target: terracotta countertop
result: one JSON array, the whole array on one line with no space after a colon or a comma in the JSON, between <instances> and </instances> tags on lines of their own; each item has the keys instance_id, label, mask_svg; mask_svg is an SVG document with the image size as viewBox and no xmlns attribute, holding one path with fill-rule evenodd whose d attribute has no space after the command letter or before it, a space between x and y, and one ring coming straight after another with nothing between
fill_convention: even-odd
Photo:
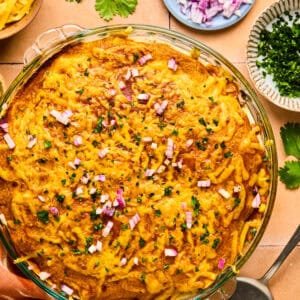
<instances>
[{"instance_id":1,"label":"terracotta countertop","mask_svg":"<svg viewBox=\"0 0 300 300\"><path fill-rule=\"evenodd\" d=\"M249 78L245 63L246 59L246 45L251 26L262 10L272 4L275 0L257 0L248 15L233 27L216 32L201 32L189 28L176 21L168 12L164 5L162 0L139 0L136 12L127 19L116 17L109 24L100 18L94 8L94 0L82 0L81 4L67 2L63 0L45 0L37 16L29 26L11 38L0 41L0 73L4 78L6 86L13 80L22 68L23 56L25 51L34 41L37 36L48 29L66 24L76 24L88 28L111 24L124 24L133 23L155 25L181 32L208 45L223 55L237 67L245 76ZM241 270L240 275L260 278L269 267L283 248L299 223L300 205L300 190L287 190L283 184L279 181L276 201L272 216L264 236L255 252ZM300 273L300 246L298 245L278 272L270 282L270 286L275 300L300 300L300 287L299 283ZM283 166L284 162L287 158L284 152L279 132L282 125L289 121L300 122L300 113L286 111L275 106L262 97L259 97L270 119L273 129L278 152L279 166ZM29 294L34 285L27 287L28 283L24 282L18 284L14 281L16 277L9 275L1 270L6 266L0 265L0 299L8 299L3 296L4 290L9 291L14 295L13 291L18 285L22 285L22 289L25 294ZM25 298L21 295L19 299Z\"/></svg>"}]
</instances>

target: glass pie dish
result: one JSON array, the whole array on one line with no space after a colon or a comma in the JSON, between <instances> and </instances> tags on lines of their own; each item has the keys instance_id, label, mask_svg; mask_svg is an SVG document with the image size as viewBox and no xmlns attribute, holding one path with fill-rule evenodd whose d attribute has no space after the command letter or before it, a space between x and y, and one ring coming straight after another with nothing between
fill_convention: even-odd
<instances>
[{"instance_id":1,"label":"glass pie dish","mask_svg":"<svg viewBox=\"0 0 300 300\"><path fill-rule=\"evenodd\" d=\"M132 40L147 42L158 42L166 44L185 54L189 55L191 51L200 53L199 59L204 65L209 64L220 66L233 76L241 91L241 97L240 102L249 119L250 123L255 123L261 128L261 132L258 137L261 143L265 148L268 157L271 181L267 204L263 219L259 228L255 236L244 252L244 255L239 256L233 267L226 268L217 278L212 285L207 288L202 290L194 299L202 299L208 297L221 287L226 282L234 276L247 260L256 248L264 232L271 214L275 199L277 180L277 158L272 129L270 123L262 106L259 101L257 96L249 84L235 67L219 54L203 44L178 33L157 27L140 25L119 25L109 26L87 30L74 25L67 25L60 28L51 29L37 38L35 43L25 54L25 66L23 70L10 86L1 100L0 116L3 116L10 102L14 97L20 88L24 87L28 81L44 63L68 45L74 45L78 43L102 39L110 35L117 34L127 34ZM46 292L57 299L66 299L65 296L61 295L29 269L27 263L17 263L20 270ZM18 249L15 248L10 238L9 233L3 221L0 226L0 237L10 256L14 260L18 258Z\"/></svg>"}]
</instances>

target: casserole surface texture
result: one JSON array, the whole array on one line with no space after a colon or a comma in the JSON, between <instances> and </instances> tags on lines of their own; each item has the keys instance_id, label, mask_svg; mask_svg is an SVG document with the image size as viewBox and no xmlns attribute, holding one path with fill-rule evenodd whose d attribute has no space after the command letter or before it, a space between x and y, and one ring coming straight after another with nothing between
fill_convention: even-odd
<instances>
[{"instance_id":1,"label":"casserole surface texture","mask_svg":"<svg viewBox=\"0 0 300 300\"><path fill-rule=\"evenodd\" d=\"M17 262L27 261L32 269L57 290L82 299L177 299L183 295L196 294L198 290L208 287L226 267L232 266L250 242L261 224L269 188L269 176L265 160L265 151L257 136L261 128L251 123L241 105L242 96L231 75L222 68L210 65L205 66L197 60L196 50L189 57L164 44L136 42L120 35L67 47L44 65L17 94L9 106L4 121L8 123L8 133L3 130L0 139L0 212L6 220L14 244L20 255Z\"/></svg>"}]
</instances>

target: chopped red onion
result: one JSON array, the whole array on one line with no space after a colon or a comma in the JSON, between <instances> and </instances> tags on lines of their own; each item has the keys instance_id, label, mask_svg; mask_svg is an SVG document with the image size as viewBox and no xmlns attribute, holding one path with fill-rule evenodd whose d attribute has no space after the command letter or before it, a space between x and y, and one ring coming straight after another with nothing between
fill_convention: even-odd
<instances>
[{"instance_id":1,"label":"chopped red onion","mask_svg":"<svg viewBox=\"0 0 300 300\"><path fill-rule=\"evenodd\" d=\"M120 266L123 266L127 264L127 258L123 257L120 262Z\"/></svg>"},{"instance_id":2,"label":"chopped red onion","mask_svg":"<svg viewBox=\"0 0 300 300\"><path fill-rule=\"evenodd\" d=\"M186 211L186 224L188 229L190 229L192 226L192 212L190 211Z\"/></svg>"},{"instance_id":3,"label":"chopped red onion","mask_svg":"<svg viewBox=\"0 0 300 300\"><path fill-rule=\"evenodd\" d=\"M140 220L140 216L136 213L129 221L129 224L132 231L136 225L137 225Z\"/></svg>"},{"instance_id":4,"label":"chopped red onion","mask_svg":"<svg viewBox=\"0 0 300 300\"><path fill-rule=\"evenodd\" d=\"M220 195L226 199L229 199L230 197L231 196L229 192L224 189L219 189L218 192Z\"/></svg>"},{"instance_id":5,"label":"chopped red onion","mask_svg":"<svg viewBox=\"0 0 300 300\"><path fill-rule=\"evenodd\" d=\"M0 215L0 222L5 226L7 226L7 222L4 214L2 212Z\"/></svg>"},{"instance_id":6,"label":"chopped red onion","mask_svg":"<svg viewBox=\"0 0 300 300\"><path fill-rule=\"evenodd\" d=\"M104 194L100 196L100 201L101 203L105 203L109 198L109 195L108 194Z\"/></svg>"},{"instance_id":7,"label":"chopped red onion","mask_svg":"<svg viewBox=\"0 0 300 300\"><path fill-rule=\"evenodd\" d=\"M189 148L193 143L193 139L190 139L186 141L186 147Z\"/></svg>"},{"instance_id":8,"label":"chopped red onion","mask_svg":"<svg viewBox=\"0 0 300 300\"><path fill-rule=\"evenodd\" d=\"M241 190L241 186L239 185L233 187L233 192L235 193L239 193Z\"/></svg>"},{"instance_id":9,"label":"chopped red onion","mask_svg":"<svg viewBox=\"0 0 300 300\"><path fill-rule=\"evenodd\" d=\"M208 178L208 180L200 180L197 182L197 186L200 187L204 187L206 188L211 186L211 182Z\"/></svg>"},{"instance_id":10,"label":"chopped red onion","mask_svg":"<svg viewBox=\"0 0 300 300\"><path fill-rule=\"evenodd\" d=\"M151 54L147 54L143 56L138 59L138 61L140 65L144 65L147 61L152 60L152 58L153 58Z\"/></svg>"},{"instance_id":11,"label":"chopped red onion","mask_svg":"<svg viewBox=\"0 0 300 300\"><path fill-rule=\"evenodd\" d=\"M144 142L152 142L152 137L143 137L142 140Z\"/></svg>"},{"instance_id":12,"label":"chopped red onion","mask_svg":"<svg viewBox=\"0 0 300 300\"><path fill-rule=\"evenodd\" d=\"M78 168L73 164L75 163L72 162L68 162L68 164L71 168L75 170L76 169Z\"/></svg>"},{"instance_id":13,"label":"chopped red onion","mask_svg":"<svg viewBox=\"0 0 300 300\"><path fill-rule=\"evenodd\" d=\"M187 207L186 202L182 202L181 205L181 207L184 211L186 208Z\"/></svg>"},{"instance_id":14,"label":"chopped red onion","mask_svg":"<svg viewBox=\"0 0 300 300\"><path fill-rule=\"evenodd\" d=\"M180 169L182 169L183 165L183 159L181 158L177 163L177 167Z\"/></svg>"},{"instance_id":15,"label":"chopped red onion","mask_svg":"<svg viewBox=\"0 0 300 300\"><path fill-rule=\"evenodd\" d=\"M259 193L257 193L254 198L252 202L252 207L255 208L259 208L259 207L261 203L261 198Z\"/></svg>"},{"instance_id":16,"label":"chopped red onion","mask_svg":"<svg viewBox=\"0 0 300 300\"><path fill-rule=\"evenodd\" d=\"M56 120L64 125L67 125L70 121L69 119L73 114L71 110L67 110L61 113L55 110L51 110L50 113L51 116L55 117Z\"/></svg>"},{"instance_id":17,"label":"chopped red onion","mask_svg":"<svg viewBox=\"0 0 300 300\"><path fill-rule=\"evenodd\" d=\"M55 207L49 207L50 214L51 213L54 215L58 215L59 214L59 210Z\"/></svg>"},{"instance_id":18,"label":"chopped red onion","mask_svg":"<svg viewBox=\"0 0 300 300\"><path fill-rule=\"evenodd\" d=\"M83 188L80 186L76 189L75 194L78 195L83 194Z\"/></svg>"},{"instance_id":19,"label":"chopped red onion","mask_svg":"<svg viewBox=\"0 0 300 300\"><path fill-rule=\"evenodd\" d=\"M139 264L138 259L138 257L134 257L133 260L134 264L137 265Z\"/></svg>"},{"instance_id":20,"label":"chopped red onion","mask_svg":"<svg viewBox=\"0 0 300 300\"><path fill-rule=\"evenodd\" d=\"M162 165L160 166L159 166L156 172L159 174L165 171L166 167L167 166Z\"/></svg>"},{"instance_id":21,"label":"chopped red onion","mask_svg":"<svg viewBox=\"0 0 300 300\"><path fill-rule=\"evenodd\" d=\"M218 263L218 269L222 270L224 268L226 261L224 258L221 258Z\"/></svg>"},{"instance_id":22,"label":"chopped red onion","mask_svg":"<svg viewBox=\"0 0 300 300\"><path fill-rule=\"evenodd\" d=\"M29 149L33 148L33 147L37 142L37 138L36 138L31 135L29 135L28 137L29 143L28 141L27 148Z\"/></svg>"},{"instance_id":23,"label":"chopped red onion","mask_svg":"<svg viewBox=\"0 0 300 300\"><path fill-rule=\"evenodd\" d=\"M125 76L125 80L128 81L130 79L131 75L131 70L130 72L129 68Z\"/></svg>"},{"instance_id":24,"label":"chopped red onion","mask_svg":"<svg viewBox=\"0 0 300 300\"><path fill-rule=\"evenodd\" d=\"M98 240L96 244L96 249L98 252L102 251L102 242Z\"/></svg>"},{"instance_id":25,"label":"chopped red onion","mask_svg":"<svg viewBox=\"0 0 300 300\"><path fill-rule=\"evenodd\" d=\"M8 133L8 123L1 123L0 125L0 129L1 127L2 129L5 133Z\"/></svg>"},{"instance_id":26,"label":"chopped red onion","mask_svg":"<svg viewBox=\"0 0 300 300\"><path fill-rule=\"evenodd\" d=\"M114 119L110 121L110 125L113 126L117 123L115 119Z\"/></svg>"},{"instance_id":27,"label":"chopped red onion","mask_svg":"<svg viewBox=\"0 0 300 300\"><path fill-rule=\"evenodd\" d=\"M156 110L156 113L159 115L163 114L163 113L165 110L168 104L168 100L164 100L161 104Z\"/></svg>"},{"instance_id":28,"label":"chopped red onion","mask_svg":"<svg viewBox=\"0 0 300 300\"><path fill-rule=\"evenodd\" d=\"M82 145L82 137L77 135L75 136L74 137L74 144L75 146L79 146Z\"/></svg>"},{"instance_id":29,"label":"chopped red onion","mask_svg":"<svg viewBox=\"0 0 300 300\"><path fill-rule=\"evenodd\" d=\"M118 84L120 89L123 90L126 88L126 84L122 81L120 81L119 84Z\"/></svg>"},{"instance_id":30,"label":"chopped red onion","mask_svg":"<svg viewBox=\"0 0 300 300\"><path fill-rule=\"evenodd\" d=\"M71 296L73 293L74 292L73 289L72 289L64 284L62 285L61 286L61 290L67 294L69 296Z\"/></svg>"},{"instance_id":31,"label":"chopped red onion","mask_svg":"<svg viewBox=\"0 0 300 300\"><path fill-rule=\"evenodd\" d=\"M132 68L131 73L133 77L135 77L139 76L139 73L138 69L134 68Z\"/></svg>"},{"instance_id":32,"label":"chopped red onion","mask_svg":"<svg viewBox=\"0 0 300 300\"><path fill-rule=\"evenodd\" d=\"M103 120L102 123L102 124L104 127L108 127L108 123L107 120Z\"/></svg>"},{"instance_id":33,"label":"chopped red onion","mask_svg":"<svg viewBox=\"0 0 300 300\"><path fill-rule=\"evenodd\" d=\"M96 208L96 215L101 215L103 211L102 208L98 208L100 207Z\"/></svg>"},{"instance_id":34,"label":"chopped red onion","mask_svg":"<svg viewBox=\"0 0 300 300\"><path fill-rule=\"evenodd\" d=\"M79 166L81 164L81 160L79 158L75 158L73 163L74 163L75 166Z\"/></svg>"},{"instance_id":35,"label":"chopped red onion","mask_svg":"<svg viewBox=\"0 0 300 300\"><path fill-rule=\"evenodd\" d=\"M98 152L98 156L101 158L104 158L109 151L109 149L108 148L104 148L102 149Z\"/></svg>"},{"instance_id":36,"label":"chopped red onion","mask_svg":"<svg viewBox=\"0 0 300 300\"><path fill-rule=\"evenodd\" d=\"M92 254L96 252L97 250L95 245L91 245L88 249L88 252Z\"/></svg>"},{"instance_id":37,"label":"chopped red onion","mask_svg":"<svg viewBox=\"0 0 300 300\"><path fill-rule=\"evenodd\" d=\"M168 138L167 145L167 150L165 152L166 157L170 159L172 159L173 155L174 143L172 139L170 138Z\"/></svg>"},{"instance_id":38,"label":"chopped red onion","mask_svg":"<svg viewBox=\"0 0 300 300\"><path fill-rule=\"evenodd\" d=\"M171 70L175 71L177 70L178 66L174 58L171 58L168 62L168 68Z\"/></svg>"},{"instance_id":39,"label":"chopped red onion","mask_svg":"<svg viewBox=\"0 0 300 300\"><path fill-rule=\"evenodd\" d=\"M123 191L122 189L118 189L117 192L117 196L116 200L119 207L123 208L127 205L126 204L125 200L123 196Z\"/></svg>"},{"instance_id":40,"label":"chopped red onion","mask_svg":"<svg viewBox=\"0 0 300 300\"><path fill-rule=\"evenodd\" d=\"M166 159L165 158L164 164L168 166L170 164L170 160Z\"/></svg>"},{"instance_id":41,"label":"chopped red onion","mask_svg":"<svg viewBox=\"0 0 300 300\"><path fill-rule=\"evenodd\" d=\"M106 216L112 217L114 214L115 210L116 209L111 207L111 202L109 200L104 207L103 210L103 214L108 215ZM109 204L110 204L110 205L106 205Z\"/></svg>"},{"instance_id":42,"label":"chopped red onion","mask_svg":"<svg viewBox=\"0 0 300 300\"><path fill-rule=\"evenodd\" d=\"M37 197L41 202L45 202L45 200L43 196L39 195Z\"/></svg>"},{"instance_id":43,"label":"chopped red onion","mask_svg":"<svg viewBox=\"0 0 300 300\"><path fill-rule=\"evenodd\" d=\"M32 265L28 265L27 269L29 270L33 270L33 266Z\"/></svg>"},{"instance_id":44,"label":"chopped red onion","mask_svg":"<svg viewBox=\"0 0 300 300\"><path fill-rule=\"evenodd\" d=\"M93 189L92 187L89 191L89 194L92 195L96 193L97 191L97 189L93 187Z\"/></svg>"},{"instance_id":45,"label":"chopped red onion","mask_svg":"<svg viewBox=\"0 0 300 300\"><path fill-rule=\"evenodd\" d=\"M16 145L15 144L12 138L11 137L7 132L3 137L9 148L10 149L14 149Z\"/></svg>"},{"instance_id":46,"label":"chopped red onion","mask_svg":"<svg viewBox=\"0 0 300 300\"><path fill-rule=\"evenodd\" d=\"M107 237L111 230L114 224L112 223L114 222L109 221L104 229L103 228L102 235L103 237Z\"/></svg>"},{"instance_id":47,"label":"chopped red onion","mask_svg":"<svg viewBox=\"0 0 300 300\"><path fill-rule=\"evenodd\" d=\"M145 172L145 176L147 177L151 177L155 172L155 170L153 169L147 169Z\"/></svg>"},{"instance_id":48,"label":"chopped red onion","mask_svg":"<svg viewBox=\"0 0 300 300\"><path fill-rule=\"evenodd\" d=\"M106 178L107 177L103 174L99 174L101 175L97 175L94 177L94 181L96 181L105 182Z\"/></svg>"},{"instance_id":49,"label":"chopped red onion","mask_svg":"<svg viewBox=\"0 0 300 300\"><path fill-rule=\"evenodd\" d=\"M110 89L109 92L111 96L115 96L116 94L116 90L114 89Z\"/></svg>"},{"instance_id":50,"label":"chopped red onion","mask_svg":"<svg viewBox=\"0 0 300 300\"><path fill-rule=\"evenodd\" d=\"M151 149L157 149L157 146L159 146L155 143L151 143L151 147L150 145Z\"/></svg>"},{"instance_id":51,"label":"chopped red onion","mask_svg":"<svg viewBox=\"0 0 300 300\"><path fill-rule=\"evenodd\" d=\"M84 184L86 184L84 185L88 184L89 180L88 174L85 174L88 176L85 176L81 177L80 181Z\"/></svg>"},{"instance_id":52,"label":"chopped red onion","mask_svg":"<svg viewBox=\"0 0 300 300\"><path fill-rule=\"evenodd\" d=\"M165 256L171 257L175 257L179 254L178 253L175 249L169 248L165 248L165 251L164 249Z\"/></svg>"},{"instance_id":53,"label":"chopped red onion","mask_svg":"<svg viewBox=\"0 0 300 300\"><path fill-rule=\"evenodd\" d=\"M73 115L73 112L69 109L67 110L63 112L62 111L62 116L65 117L69 118L70 117Z\"/></svg>"},{"instance_id":54,"label":"chopped red onion","mask_svg":"<svg viewBox=\"0 0 300 300\"><path fill-rule=\"evenodd\" d=\"M148 94L142 93L140 94L138 94L137 99L141 101L148 101L150 97Z\"/></svg>"},{"instance_id":55,"label":"chopped red onion","mask_svg":"<svg viewBox=\"0 0 300 300\"><path fill-rule=\"evenodd\" d=\"M41 280L44 281L50 277L52 275L50 273L46 272L41 272L38 274Z\"/></svg>"}]
</instances>

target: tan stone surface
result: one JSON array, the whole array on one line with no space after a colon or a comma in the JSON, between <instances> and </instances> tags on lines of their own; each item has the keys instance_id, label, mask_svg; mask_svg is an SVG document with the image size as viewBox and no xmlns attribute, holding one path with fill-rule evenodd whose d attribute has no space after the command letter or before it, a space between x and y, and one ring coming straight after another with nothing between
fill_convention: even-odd
<instances>
[{"instance_id":1,"label":"tan stone surface","mask_svg":"<svg viewBox=\"0 0 300 300\"><path fill-rule=\"evenodd\" d=\"M162 0L140 0L136 13L127 19L119 18L114 18L112 22L107 23L98 16L94 9L94 0L82 0L82 4L69 3L64 0L44 0L43 6L35 20L24 30L10 39L0 41L0 72L3 76L7 85L13 80L22 68L23 53L34 41L39 34L50 28L70 23L74 23L87 28L120 23L124 24L133 23L157 25L175 30L202 41L222 54L228 59L249 79L245 63L246 45L251 26L261 11L275 1L271 0L257 0L246 18L231 28L216 32L200 32L189 28L177 22L167 11ZM299 223L300 205L300 190L291 191L286 189L283 184L279 181L277 196L272 216L269 225L259 246L248 261L241 271L241 275L258 278L263 275L280 252ZM276 300L300 300L300 286L298 282L300 277L300 249L299 245L271 281L270 286ZM280 138L280 126L289 121L300 122L300 114L283 110L275 106L265 99L260 98L270 120L275 136L275 140L278 151L279 166L282 166L286 158ZM1 287L4 283L3 279L9 278L0 270L0 296L1 294Z\"/></svg>"}]
</instances>

